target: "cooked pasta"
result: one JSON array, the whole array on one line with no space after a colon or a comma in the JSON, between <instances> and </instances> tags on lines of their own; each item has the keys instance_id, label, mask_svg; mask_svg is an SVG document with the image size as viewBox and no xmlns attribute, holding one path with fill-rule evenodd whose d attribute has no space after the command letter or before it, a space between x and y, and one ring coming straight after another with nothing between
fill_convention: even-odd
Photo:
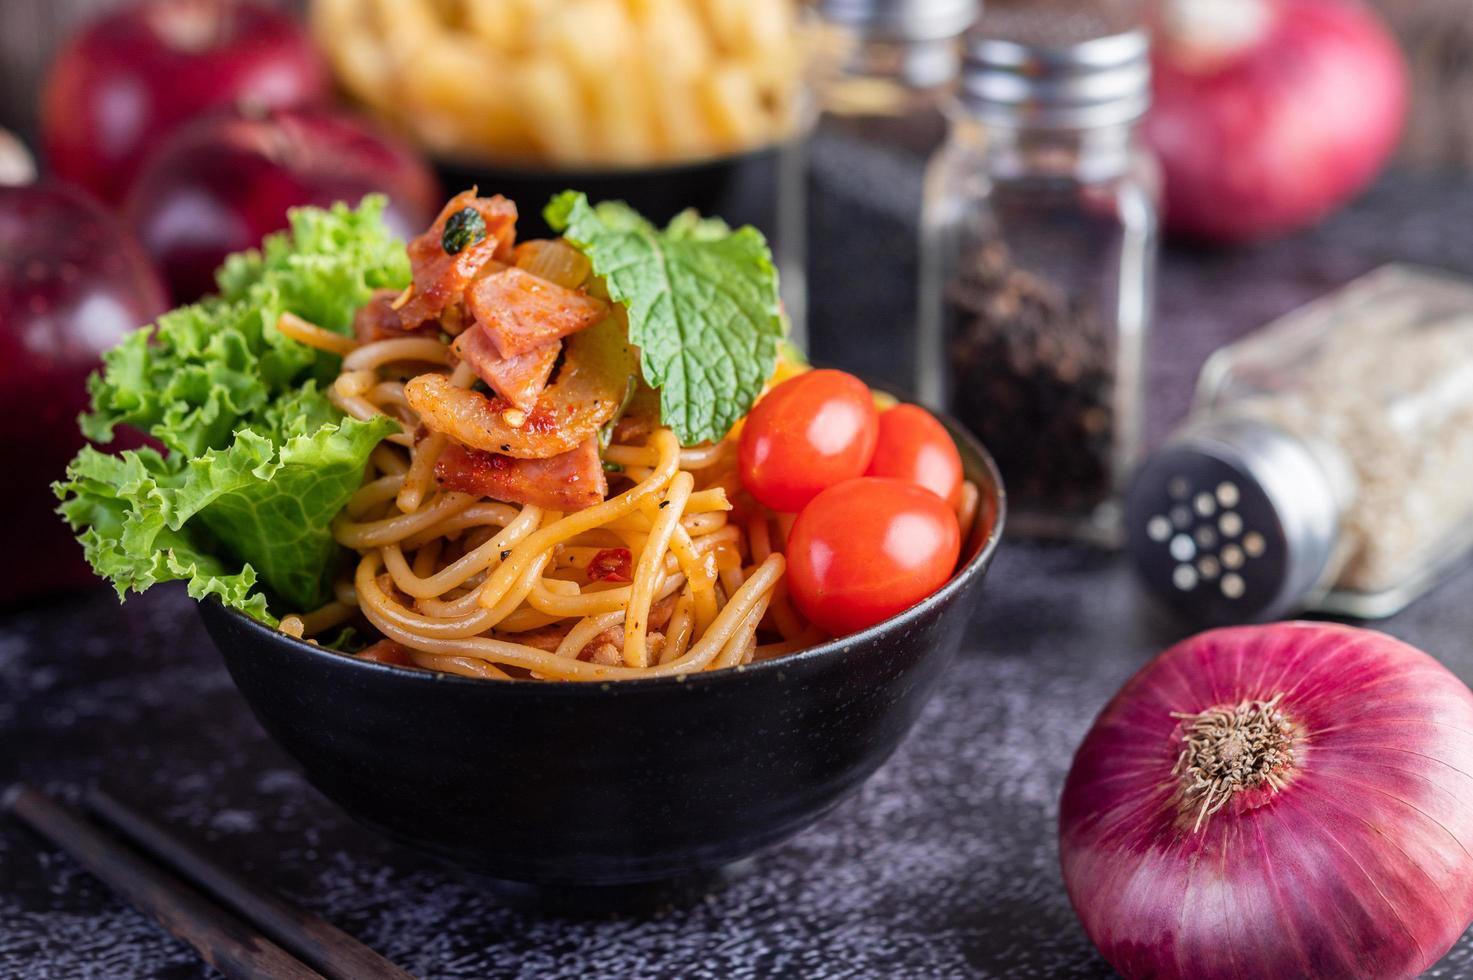
<instances>
[{"instance_id":1,"label":"cooked pasta","mask_svg":"<svg viewBox=\"0 0 1473 980\"><path fill-rule=\"evenodd\" d=\"M759 632L794 641L767 613L784 569L783 555L764 542L762 559L753 561L746 534L726 521L731 505L719 483L735 466L735 451L726 443L684 450L669 429L657 429L646 441L610 445L603 458L648 470L648 475L587 510L563 514L533 506L491 503L435 487L432 468L443 439L430 436L406 447L382 447L372 457L364 483L332 528L338 541L360 553L351 580L357 610L385 637L406 648L415 666L471 676L532 676L570 681L669 675L750 662L761 653ZM389 377L413 365L431 370L447 361L443 354L393 338L356 347L345 359L334 393L369 364ZM343 623L355 610L337 599L322 609L282 619L281 630L308 637ZM363 409L394 416L412 433L419 423L407 406L383 397L384 389L372 384L354 396ZM589 579L589 563L602 553L628 552L633 580L623 584ZM326 348L341 336L296 328L291 336Z\"/></svg>"},{"instance_id":2,"label":"cooked pasta","mask_svg":"<svg viewBox=\"0 0 1473 980\"><path fill-rule=\"evenodd\" d=\"M360 557L337 593L352 599L283 618L281 630L307 638L335 628L359 613L415 666L473 677L602 680L675 675L769 660L821 642L825 635L804 623L782 594L784 527L791 517L760 510L735 524L725 486L737 467L733 441L682 448L671 429L659 428L643 441L612 443L602 456L607 463L643 473L596 506L569 514L479 499L434 485L434 458L445 441L432 435L403 446L384 444L372 457L362 486L333 526L336 539ZM396 339L353 346L333 391L356 383L362 409L394 416L411 433L420 423L406 403L384 396L385 386L354 377L366 369L386 379L414 370L445 372L448 358L423 342L411 347ZM627 550L633 575L627 584L589 578L589 567L599 554ZM327 349L342 336L292 325L294 338ZM969 483L960 506L969 523L977 496Z\"/></svg>"},{"instance_id":3,"label":"cooked pasta","mask_svg":"<svg viewBox=\"0 0 1473 980\"><path fill-rule=\"evenodd\" d=\"M685 447L648 398L637 411L638 386L628 373L625 310L610 301L583 254L562 241L511 244L488 239L476 270L459 269L438 246L444 217L412 246L417 286L396 295L386 292L362 310L352 338L285 314L276 326L288 338L341 357L341 371L327 390L333 404L356 419L390 416L400 429L373 449L360 485L331 526L335 541L356 554L324 606L283 616L280 630L310 640L356 622L384 638L359 654L370 659L478 678L580 681L670 676L740 666L801 650L826 638L800 616L787 594L785 549L794 515L774 513L743 492L737 448L741 424L722 440ZM512 312L498 321L497 352L466 323L471 312L496 319L486 306L502 287L485 279L509 276ZM476 211L491 228L501 204L468 193L451 202L444 214ZM976 511L977 491L968 483L953 504L967 525ZM438 296L438 307L405 324L401 312ZM806 369L781 360L773 383ZM508 352L529 331L535 340Z\"/></svg>"},{"instance_id":4,"label":"cooked pasta","mask_svg":"<svg viewBox=\"0 0 1473 980\"><path fill-rule=\"evenodd\" d=\"M768 615L785 563L767 541L755 562L745 532L727 522L730 504L722 484L737 463L730 442L683 449L670 429L660 428L643 441L611 444L604 461L644 473L597 506L568 514L484 500L436 486L434 464L447 439L439 433L375 450L361 488L333 526L336 539L361 557L337 594L352 598L282 619L281 630L300 637L318 635L360 614L419 667L477 677L525 676L568 681L669 675L752 662L761 652L759 632L794 640ZM354 414L387 413L413 434L420 423L393 383L406 374L440 371L465 388L475 379L469 371L449 371L449 347L439 340L395 338L360 344L292 317L284 317L279 329L300 342L346 355L332 392L339 405ZM622 584L588 577L597 556L623 550L629 554L630 581Z\"/></svg>"}]
</instances>

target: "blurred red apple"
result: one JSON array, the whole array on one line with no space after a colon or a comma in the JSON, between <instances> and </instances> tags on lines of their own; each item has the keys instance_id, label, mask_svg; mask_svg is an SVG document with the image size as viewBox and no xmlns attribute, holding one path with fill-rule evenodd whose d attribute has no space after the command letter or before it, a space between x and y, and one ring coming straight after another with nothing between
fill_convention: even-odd
<instances>
[{"instance_id":1,"label":"blurred red apple","mask_svg":"<svg viewBox=\"0 0 1473 980\"><path fill-rule=\"evenodd\" d=\"M1153 44L1153 105L1144 131L1163 164L1167 228L1177 233L1208 241L1235 242L1283 234L1312 224L1371 183L1398 144L1407 106L1406 67L1396 41L1369 8L1357 0L1157 0Z\"/></svg>"},{"instance_id":2,"label":"blurred red apple","mask_svg":"<svg viewBox=\"0 0 1473 980\"><path fill-rule=\"evenodd\" d=\"M163 273L178 302L190 301L213 289L214 273L227 254L257 245L265 234L287 226L287 208L304 205L328 205L340 200L356 205L366 193L383 191L391 201L385 219L395 232L405 239L423 230L433 219L442 201L438 183L424 161L411 149L355 117L318 109L279 110L257 115L227 114L197 121L174 134L144 168L125 204L126 220Z\"/></svg>"},{"instance_id":3,"label":"blurred red apple","mask_svg":"<svg viewBox=\"0 0 1473 980\"><path fill-rule=\"evenodd\" d=\"M294 106L326 99L331 87L323 61L302 26L288 13L246 0L147 0L125 5L88 23L62 47L46 78L41 105L42 146L54 174L88 187L109 204L121 200L143 160L168 132L205 111L244 104L262 107Z\"/></svg>"},{"instance_id":4,"label":"blurred red apple","mask_svg":"<svg viewBox=\"0 0 1473 980\"><path fill-rule=\"evenodd\" d=\"M96 583L67 527L53 512L57 502L48 485L63 476L67 464L84 442L75 419L87 407L86 378L100 364L100 355L134 329L153 320L167 309L163 287L143 252L114 215L80 189L44 181L30 186L0 187L0 452L6 461L7 477L0 485L0 522L10 559L0 563L0 602Z\"/></svg>"}]
</instances>

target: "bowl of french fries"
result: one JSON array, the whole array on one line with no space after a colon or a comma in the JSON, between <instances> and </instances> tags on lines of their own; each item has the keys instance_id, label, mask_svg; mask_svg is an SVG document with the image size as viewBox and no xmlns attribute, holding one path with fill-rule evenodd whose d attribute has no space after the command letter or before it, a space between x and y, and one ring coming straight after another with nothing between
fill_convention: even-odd
<instances>
[{"instance_id":1,"label":"bowl of french fries","mask_svg":"<svg viewBox=\"0 0 1473 980\"><path fill-rule=\"evenodd\" d=\"M312 0L313 30L346 93L417 141L434 157L457 165L527 172L581 174L698 166L780 145L801 126L805 42L797 0Z\"/></svg>"}]
</instances>

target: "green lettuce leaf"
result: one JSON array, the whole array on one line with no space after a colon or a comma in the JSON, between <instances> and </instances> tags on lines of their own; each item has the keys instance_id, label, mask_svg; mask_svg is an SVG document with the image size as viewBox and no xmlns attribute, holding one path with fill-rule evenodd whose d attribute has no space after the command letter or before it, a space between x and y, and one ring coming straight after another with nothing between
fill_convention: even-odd
<instances>
[{"instance_id":1,"label":"green lettuce leaf","mask_svg":"<svg viewBox=\"0 0 1473 980\"><path fill-rule=\"evenodd\" d=\"M110 442L114 427L122 423L147 432L173 450L193 456L226 445L235 431L311 378L324 385L337 374L339 358L290 340L275 329L281 313L289 311L327 329L348 335L354 314L378 288L402 288L411 280L406 251L381 222L385 199L371 195L355 210L339 203L330 209L303 208L291 211L291 231L267 237L262 249L231 256L218 275L219 295L164 315L154 327L136 332L104 356L103 370L88 382L94 410L80 421L85 435L97 442Z\"/></svg>"},{"instance_id":2,"label":"green lettuce leaf","mask_svg":"<svg viewBox=\"0 0 1473 980\"><path fill-rule=\"evenodd\" d=\"M254 592L257 577L252 567L214 556L214 544L206 535L169 530L160 514L150 511L150 499L160 480L169 481L177 477L177 468L152 448L111 456L86 446L68 468L67 479L57 484L57 493L65 498L60 511L78 534L86 557L98 574L112 581L121 598L129 588L140 592L160 582L182 579L188 582L188 592L197 599L213 594L226 603L274 625L263 595Z\"/></svg>"},{"instance_id":3,"label":"green lettuce leaf","mask_svg":"<svg viewBox=\"0 0 1473 980\"><path fill-rule=\"evenodd\" d=\"M660 390L661 416L686 445L719 440L749 411L775 368L777 344L783 336L776 270L763 235L750 226L733 231L723 222L687 212L675 218L660 231L625 205L611 201L592 206L584 194L568 191L554 198L543 212L548 224L583 250L606 283L610 297L627 306L630 340L641 349L641 370L647 383Z\"/></svg>"},{"instance_id":4,"label":"green lettuce leaf","mask_svg":"<svg viewBox=\"0 0 1473 980\"><path fill-rule=\"evenodd\" d=\"M232 256L218 273L219 295L173 311L106 354L102 371L91 379L92 412L80 420L92 440L107 443L120 423L145 431L168 449L167 455L148 449L109 455L89 447L81 452L57 487L63 517L73 526L93 567L123 594L169 580L184 579L194 597L213 596L270 623L266 594L298 610L325 602L341 551L328 526L360 483L369 452L398 425L382 418L364 422L342 416L321 390L339 371L340 358L287 339L274 325L286 310L332 331L349 334L354 313L379 288L403 288L411 278L405 251L382 224L383 199L371 196L359 206L293 210L290 231L268 237L261 250Z\"/></svg>"},{"instance_id":5,"label":"green lettuce leaf","mask_svg":"<svg viewBox=\"0 0 1473 980\"><path fill-rule=\"evenodd\" d=\"M60 487L63 515L80 534L87 560L123 595L172 579L186 579L193 597L210 595L272 623L263 597L253 591L258 576L293 609L310 609L326 600L341 551L327 528L360 483L368 452L397 425L384 417L366 422L345 418L277 444L250 429L242 429L229 447L186 460L178 453L165 457L150 448L109 456L89 446L75 459Z\"/></svg>"}]
</instances>

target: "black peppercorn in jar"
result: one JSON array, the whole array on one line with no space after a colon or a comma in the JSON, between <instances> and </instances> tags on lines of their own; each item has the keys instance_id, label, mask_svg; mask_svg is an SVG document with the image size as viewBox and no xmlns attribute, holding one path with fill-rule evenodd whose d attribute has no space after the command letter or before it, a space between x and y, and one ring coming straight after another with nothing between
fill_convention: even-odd
<instances>
[{"instance_id":1,"label":"black peppercorn in jar","mask_svg":"<svg viewBox=\"0 0 1473 980\"><path fill-rule=\"evenodd\" d=\"M948 409L982 437L1003 470L1010 498L1010 528L1024 535L1082 540L1113 547L1121 542L1120 488L1140 453L1143 353L1151 313L1156 241L1156 170L1137 140L1134 127L1148 105L1148 46L1145 34L1103 4L1074 9L1052 4L991 7L969 35L960 96L948 139L929 164L923 220L919 384L923 398Z\"/></svg>"}]
</instances>

